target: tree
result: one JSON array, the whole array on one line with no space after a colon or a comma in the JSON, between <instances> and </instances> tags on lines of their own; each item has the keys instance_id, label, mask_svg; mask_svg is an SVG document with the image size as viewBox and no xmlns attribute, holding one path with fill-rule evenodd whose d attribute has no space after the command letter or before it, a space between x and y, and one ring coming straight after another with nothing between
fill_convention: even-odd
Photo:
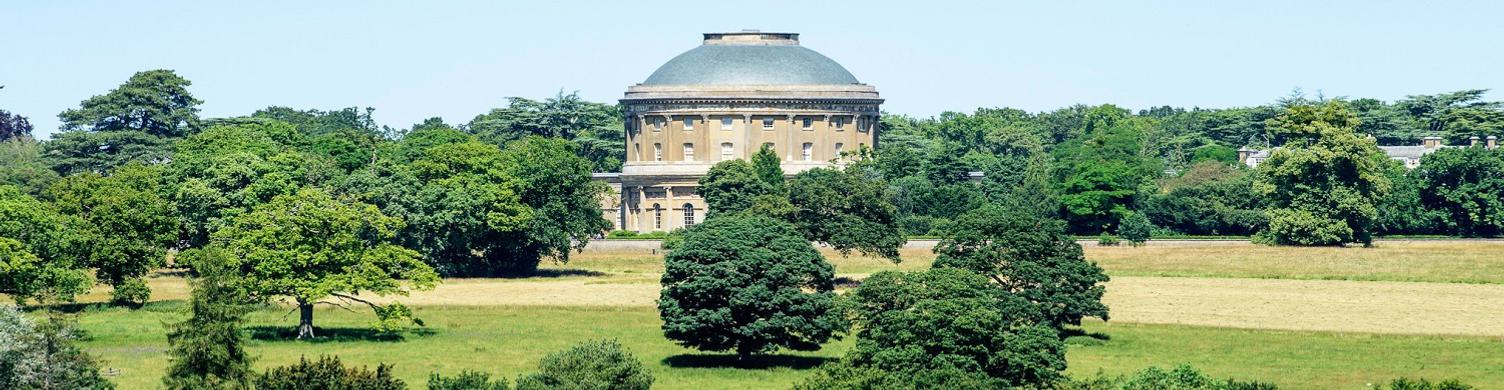
<instances>
[{"instance_id":1,"label":"tree","mask_svg":"<svg viewBox=\"0 0 1504 390\"><path fill-rule=\"evenodd\" d=\"M1466 236L1497 236L1504 233L1504 176L1504 152L1497 149L1491 150L1480 147L1439 150L1422 158L1420 166L1412 172L1420 189L1420 202L1427 209L1434 210L1445 215L1441 220L1448 233Z\"/></svg>"},{"instance_id":2,"label":"tree","mask_svg":"<svg viewBox=\"0 0 1504 390\"><path fill-rule=\"evenodd\" d=\"M720 162L711 167L698 183L697 192L706 202L709 216L714 216L751 210L757 197L773 193L773 187L760 178L753 165L743 160L730 160Z\"/></svg>"},{"instance_id":3,"label":"tree","mask_svg":"<svg viewBox=\"0 0 1504 390\"><path fill-rule=\"evenodd\" d=\"M398 303L380 305L356 296L363 291L380 295L406 295L410 289L424 290L433 288L439 278L431 267L421 262L416 252L388 242L402 227L402 220L384 215L372 205L341 201L320 190L304 188L293 195L282 195L242 216L236 217L231 225L214 233L213 240L232 256L231 266L241 274L247 290L255 297L286 296L295 301L300 312L298 338L314 337L313 305L328 297L367 304L378 314L377 329L388 330L404 320L412 320L410 310Z\"/></svg>"},{"instance_id":4,"label":"tree","mask_svg":"<svg viewBox=\"0 0 1504 390\"><path fill-rule=\"evenodd\" d=\"M539 364L539 372L521 377L517 383L518 390L578 389L607 390L648 390L654 381L652 374L646 370L633 354L616 341L608 340L591 340L573 346L567 350L551 353L543 358Z\"/></svg>"},{"instance_id":5,"label":"tree","mask_svg":"<svg viewBox=\"0 0 1504 390\"><path fill-rule=\"evenodd\" d=\"M1198 235L1249 235L1267 225L1267 218L1264 212L1263 199L1255 194L1252 188L1253 177L1248 170L1216 162L1201 162L1193 165L1178 176L1161 181L1159 191L1144 198L1137 211L1147 217L1153 225L1166 228L1183 234Z\"/></svg>"},{"instance_id":6,"label":"tree","mask_svg":"<svg viewBox=\"0 0 1504 390\"><path fill-rule=\"evenodd\" d=\"M186 251L181 256L191 258L199 277L193 280L189 306L190 318L169 326L168 343L169 366L162 382L169 389L248 389L254 374L250 366L252 359L246 347L246 337L242 328L248 309L246 305L248 294L233 279L237 270L229 268L231 261L224 253L216 249Z\"/></svg>"},{"instance_id":7,"label":"tree","mask_svg":"<svg viewBox=\"0 0 1504 390\"><path fill-rule=\"evenodd\" d=\"M1455 143L1465 142L1470 137L1491 135L1504 136L1504 102L1483 101L1483 96L1488 90L1464 90L1434 95L1412 95L1395 103L1394 107L1406 113L1411 119L1411 128L1422 129L1427 135L1444 135Z\"/></svg>"},{"instance_id":8,"label":"tree","mask_svg":"<svg viewBox=\"0 0 1504 390\"><path fill-rule=\"evenodd\" d=\"M13 114L5 110L0 110L0 142L11 141L31 137L33 127L27 118L24 116Z\"/></svg>"},{"instance_id":9,"label":"tree","mask_svg":"<svg viewBox=\"0 0 1504 390\"><path fill-rule=\"evenodd\" d=\"M87 272L85 258L85 236L75 229L81 224L73 218L59 213L53 206L22 193L14 187L0 185L0 292L9 295L19 304L33 299L44 302L71 301L75 295L85 293L93 283Z\"/></svg>"},{"instance_id":10,"label":"tree","mask_svg":"<svg viewBox=\"0 0 1504 390\"><path fill-rule=\"evenodd\" d=\"M1045 313L1048 322L1059 329L1067 324L1078 325L1083 317L1108 318L1108 309L1101 301L1108 278L1096 264L1085 260L1082 250L1072 236L1065 234L1065 223L1022 210L1011 210L996 206L987 206L962 216L947 230L935 248L936 258L933 267L966 269L991 278L1002 289L1019 295L1034 303Z\"/></svg>"},{"instance_id":11,"label":"tree","mask_svg":"<svg viewBox=\"0 0 1504 390\"><path fill-rule=\"evenodd\" d=\"M142 304L149 298L150 290L141 278L153 269L163 265L167 249L175 244L179 226L171 203L157 193L164 188L161 168L131 163L117 169L110 177L86 172L64 178L47 190L47 194L62 213L74 216L83 224L77 230L86 233L88 250L86 263L98 270L97 275L101 281L114 287L112 298L115 303Z\"/></svg>"},{"instance_id":12,"label":"tree","mask_svg":"<svg viewBox=\"0 0 1504 390\"><path fill-rule=\"evenodd\" d=\"M756 174L762 181L770 186L773 193L782 194L786 191L786 180L781 165L781 160L769 145L765 145L751 156L751 162Z\"/></svg>"},{"instance_id":13,"label":"tree","mask_svg":"<svg viewBox=\"0 0 1504 390\"><path fill-rule=\"evenodd\" d=\"M166 161L169 141L197 132L199 126L198 105L202 103L188 92L187 88L192 83L170 70L158 70L138 72L116 89L83 101L78 109L70 109L59 114L63 132L56 135L54 141L47 144L50 154L56 155L55 169L64 174L89 171L101 172L110 170L129 161Z\"/></svg>"},{"instance_id":14,"label":"tree","mask_svg":"<svg viewBox=\"0 0 1504 390\"><path fill-rule=\"evenodd\" d=\"M806 239L787 223L762 216L728 215L710 219L685 233L683 244L666 255L659 306L665 337L685 346L708 351L735 350L741 358L785 348L796 350L818 350L821 344L847 330L847 321L836 308L833 269Z\"/></svg>"},{"instance_id":15,"label":"tree","mask_svg":"<svg viewBox=\"0 0 1504 390\"><path fill-rule=\"evenodd\" d=\"M1154 226L1143 213L1136 212L1132 212L1125 217L1119 225L1119 230L1118 235L1124 239L1128 240L1133 246L1140 246L1151 237Z\"/></svg>"},{"instance_id":16,"label":"tree","mask_svg":"<svg viewBox=\"0 0 1504 390\"><path fill-rule=\"evenodd\" d=\"M570 250L582 250L592 235L600 234L610 229L612 224L601 215L600 201L610 190L605 184L593 179L590 161L575 155L575 146L563 140L538 137L528 137L508 145L503 151L501 161L507 175L516 179L519 184L517 191L522 204L531 209L531 218L525 222L526 229L514 234L513 242L521 243L512 249L510 267L501 271L516 273L532 273L542 259L553 259L562 262L568 262Z\"/></svg>"},{"instance_id":17,"label":"tree","mask_svg":"<svg viewBox=\"0 0 1504 390\"><path fill-rule=\"evenodd\" d=\"M1356 118L1340 100L1318 104L1299 103L1291 106L1271 123L1270 134L1287 142L1259 166L1254 184L1255 191L1269 201L1269 228L1260 233L1259 241L1287 245L1338 245L1351 242L1371 244L1372 226L1378 214L1374 202L1389 192L1391 183L1383 174L1387 159L1378 149L1373 138L1354 133Z\"/></svg>"},{"instance_id":18,"label":"tree","mask_svg":"<svg viewBox=\"0 0 1504 390\"><path fill-rule=\"evenodd\" d=\"M807 239L829 245L844 255L856 250L869 255L881 256L895 261L899 259L898 250L906 241L898 224L896 208L884 194L888 184L877 177L876 172L867 170L863 164L857 163L840 170L829 168L815 168L798 173L788 185L789 200L796 211L790 220Z\"/></svg>"},{"instance_id":19,"label":"tree","mask_svg":"<svg viewBox=\"0 0 1504 390\"><path fill-rule=\"evenodd\" d=\"M821 370L827 375L818 375L803 388L1005 388L1046 385L1062 378L1061 372L1066 368L1065 345L1037 306L1018 293L997 288L986 277L962 269L938 268L920 272L880 272L863 281L863 285L851 293L851 303L859 330L857 344L839 364ZM851 386L853 381L879 384L875 386Z\"/></svg>"},{"instance_id":20,"label":"tree","mask_svg":"<svg viewBox=\"0 0 1504 390\"><path fill-rule=\"evenodd\" d=\"M531 136L562 138L574 144L578 155L590 161L593 170L604 172L618 172L626 152L622 116L619 106L589 102L580 98L577 93L565 94L561 92L554 97L539 101L516 97L508 98L508 106L477 116L463 127L482 141L505 147L509 143Z\"/></svg>"},{"instance_id":21,"label":"tree","mask_svg":"<svg viewBox=\"0 0 1504 390\"><path fill-rule=\"evenodd\" d=\"M1094 233L1112 230L1116 222L1129 211L1136 198L1141 185L1156 177L1162 169L1160 161L1144 153L1144 133L1157 125L1152 119L1121 117L1113 106L1102 106L1090 112L1084 137L1067 141L1052 151L1058 164L1061 193L1060 202L1071 227L1081 233Z\"/></svg>"},{"instance_id":22,"label":"tree","mask_svg":"<svg viewBox=\"0 0 1504 390\"><path fill-rule=\"evenodd\" d=\"M58 174L52 170L48 163L44 158L44 147L40 142L29 139L17 139L9 141L0 141L0 185L12 185L33 196L41 195L44 189L59 178Z\"/></svg>"},{"instance_id":23,"label":"tree","mask_svg":"<svg viewBox=\"0 0 1504 390\"><path fill-rule=\"evenodd\" d=\"M0 306L0 388L12 389L59 390L103 390L114 389L114 385L103 378L94 359L75 344L81 335L68 320L56 313L51 313L45 321L34 322L24 317L15 306Z\"/></svg>"},{"instance_id":24,"label":"tree","mask_svg":"<svg viewBox=\"0 0 1504 390\"><path fill-rule=\"evenodd\" d=\"M382 208L384 212L407 222L398 237L405 246L424 254L428 263L445 275L493 275L515 267L513 255L522 243L517 240L533 217L532 209L521 203L519 180L510 174L502 152L497 146L474 141L470 136L451 130L409 132L402 142L384 151L372 168L355 173L341 187Z\"/></svg>"}]
</instances>

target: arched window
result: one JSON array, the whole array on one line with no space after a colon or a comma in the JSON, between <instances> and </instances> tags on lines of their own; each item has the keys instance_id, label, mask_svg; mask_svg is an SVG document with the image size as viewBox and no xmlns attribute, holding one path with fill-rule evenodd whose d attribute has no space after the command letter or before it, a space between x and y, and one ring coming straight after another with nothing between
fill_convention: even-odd
<instances>
[{"instance_id":1,"label":"arched window","mask_svg":"<svg viewBox=\"0 0 1504 390\"><path fill-rule=\"evenodd\" d=\"M684 226L687 227L695 225L695 212L692 204L687 203L683 205Z\"/></svg>"},{"instance_id":2,"label":"arched window","mask_svg":"<svg viewBox=\"0 0 1504 390\"><path fill-rule=\"evenodd\" d=\"M663 210L662 206L658 204L653 204L654 224L654 230L662 230L663 222Z\"/></svg>"}]
</instances>

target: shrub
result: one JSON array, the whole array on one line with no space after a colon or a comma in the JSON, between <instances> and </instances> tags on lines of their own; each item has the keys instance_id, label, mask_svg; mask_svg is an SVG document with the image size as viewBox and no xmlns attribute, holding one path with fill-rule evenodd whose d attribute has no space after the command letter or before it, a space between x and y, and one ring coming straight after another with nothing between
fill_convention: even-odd
<instances>
[{"instance_id":1,"label":"shrub","mask_svg":"<svg viewBox=\"0 0 1504 390\"><path fill-rule=\"evenodd\" d=\"M614 230L607 233L607 238L634 238L638 236L638 232L630 230Z\"/></svg>"},{"instance_id":2,"label":"shrub","mask_svg":"<svg viewBox=\"0 0 1504 390\"><path fill-rule=\"evenodd\" d=\"M295 365L274 368L255 378L255 388L261 390L401 390L406 388L405 383L391 374L391 366L383 364L378 365L375 371L368 370L364 367L346 368L337 357L322 356L316 361L311 362L304 357Z\"/></svg>"},{"instance_id":3,"label":"shrub","mask_svg":"<svg viewBox=\"0 0 1504 390\"><path fill-rule=\"evenodd\" d=\"M1474 387L1455 380L1447 380L1440 382L1430 382L1426 379L1412 380L1405 378L1399 378L1390 382L1386 385L1381 385L1378 390L1472 390Z\"/></svg>"},{"instance_id":4,"label":"shrub","mask_svg":"<svg viewBox=\"0 0 1504 390\"><path fill-rule=\"evenodd\" d=\"M1218 380L1210 377L1191 366L1182 364L1168 371L1157 367L1150 367L1127 377L1109 377L1099 372L1097 376L1089 379L1068 381L1057 385L1056 390L1277 390L1276 386L1269 383L1253 381L1244 382L1231 379Z\"/></svg>"},{"instance_id":5,"label":"shrub","mask_svg":"<svg viewBox=\"0 0 1504 390\"><path fill-rule=\"evenodd\" d=\"M1122 219L1119 229L1119 233L1122 238L1128 240L1132 246L1140 246L1150 238L1153 232L1154 228L1152 224L1142 213L1132 212Z\"/></svg>"},{"instance_id":6,"label":"shrub","mask_svg":"<svg viewBox=\"0 0 1504 390\"><path fill-rule=\"evenodd\" d=\"M1120 240L1117 236L1113 235L1103 235L1099 237L1097 242L1098 246L1108 247L1117 246L1120 244Z\"/></svg>"},{"instance_id":7,"label":"shrub","mask_svg":"<svg viewBox=\"0 0 1504 390\"><path fill-rule=\"evenodd\" d=\"M459 375L452 377L444 377L436 373L430 375L427 385L428 390L509 390L508 381L504 378L498 378L492 382L490 374L476 371L464 370Z\"/></svg>"},{"instance_id":8,"label":"shrub","mask_svg":"<svg viewBox=\"0 0 1504 390\"><path fill-rule=\"evenodd\" d=\"M732 214L712 218L685 233L683 244L665 256L666 266L661 281L663 287L658 305L665 337L685 346L708 351L734 350L743 357L785 348L797 350L817 350L825 342L846 330L847 322L836 307L834 289L834 269L816 249L788 223L761 216Z\"/></svg>"},{"instance_id":9,"label":"shrub","mask_svg":"<svg viewBox=\"0 0 1504 390\"><path fill-rule=\"evenodd\" d=\"M1269 219L1269 227L1259 232L1254 238L1255 242L1266 244L1312 246L1336 246L1352 240L1354 233L1346 221L1324 217L1307 211L1290 209L1272 209L1268 211Z\"/></svg>"},{"instance_id":10,"label":"shrub","mask_svg":"<svg viewBox=\"0 0 1504 390\"><path fill-rule=\"evenodd\" d=\"M678 248L683 242L683 237L685 229L680 228L669 232L663 236L662 241L660 244L661 249L668 250L672 250Z\"/></svg>"},{"instance_id":11,"label":"shrub","mask_svg":"<svg viewBox=\"0 0 1504 390\"><path fill-rule=\"evenodd\" d=\"M35 323L24 317L15 306L0 305L0 389L113 389L114 385L102 377L93 358L81 350L75 343L80 335L65 318L54 316L40 323Z\"/></svg>"},{"instance_id":12,"label":"shrub","mask_svg":"<svg viewBox=\"0 0 1504 390\"><path fill-rule=\"evenodd\" d=\"M576 345L566 350L548 354L539 364L539 372L518 378L517 389L524 390L564 389L569 390L642 390L649 389L654 381L653 377L641 364L633 354L615 341L601 340L593 340Z\"/></svg>"}]
</instances>

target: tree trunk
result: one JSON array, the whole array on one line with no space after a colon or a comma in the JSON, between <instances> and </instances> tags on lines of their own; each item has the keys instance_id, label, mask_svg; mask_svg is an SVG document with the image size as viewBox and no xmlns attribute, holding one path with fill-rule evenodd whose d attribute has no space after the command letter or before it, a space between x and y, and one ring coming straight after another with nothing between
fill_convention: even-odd
<instances>
[{"instance_id":1,"label":"tree trunk","mask_svg":"<svg viewBox=\"0 0 1504 390\"><path fill-rule=\"evenodd\" d=\"M313 325L313 304L302 300L297 301L300 314L300 320L297 331L297 339L311 338L315 337Z\"/></svg>"}]
</instances>

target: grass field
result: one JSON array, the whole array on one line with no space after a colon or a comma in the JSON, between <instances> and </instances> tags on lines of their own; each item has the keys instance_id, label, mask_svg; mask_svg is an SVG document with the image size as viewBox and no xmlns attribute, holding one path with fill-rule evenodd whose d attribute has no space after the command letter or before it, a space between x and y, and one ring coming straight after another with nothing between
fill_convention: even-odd
<instances>
[{"instance_id":1,"label":"grass field","mask_svg":"<svg viewBox=\"0 0 1504 390\"><path fill-rule=\"evenodd\" d=\"M1278 248L1244 245L1201 245L1180 247L1086 248L1088 257L1100 263L1113 277L1106 300L1113 310L1113 322L1088 322L1084 329L1093 335L1071 338L1070 375L1123 374L1147 367L1190 363L1215 376L1273 381L1286 389L1361 388L1399 376L1459 379L1488 389L1504 384L1504 255L1504 242L1381 242L1378 248ZM731 357L686 350L662 338L654 306L662 257L642 250L578 253L568 265L545 265L541 277L518 279L449 279L436 290L400 299L415 307L428 326L395 338L368 332L371 313L325 308L318 312L317 323L329 338L314 342L291 341L284 336L297 321L285 308L271 307L252 315L252 347L258 369L295 362L299 355L336 354L355 364L390 363L412 387L421 389L428 372L473 368L512 378L531 369L544 354L590 338L618 338L654 371L659 389L783 388L809 374L810 369L850 348L851 339L834 342L819 352L783 354L747 367L737 367ZM139 310L91 306L77 316L90 337L84 344L119 373L113 378L123 389L156 388L166 362L164 324L179 319L187 287L183 278L162 274L150 279L156 301ZM884 269L927 269L932 258L925 250L905 250L902 264L858 256L840 257L828 252L840 275L853 280ZM101 302L108 294L99 288L83 301Z\"/></svg>"}]
</instances>

